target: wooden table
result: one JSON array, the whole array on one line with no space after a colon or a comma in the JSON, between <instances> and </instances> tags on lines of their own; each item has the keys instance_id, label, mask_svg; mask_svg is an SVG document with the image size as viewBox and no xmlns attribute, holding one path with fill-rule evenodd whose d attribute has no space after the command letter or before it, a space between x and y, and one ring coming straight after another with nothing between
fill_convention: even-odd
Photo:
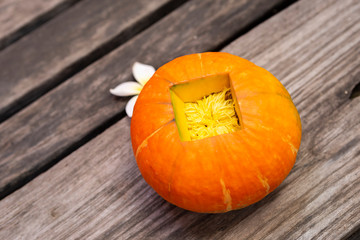
<instances>
[{"instance_id":1,"label":"wooden table","mask_svg":"<svg viewBox=\"0 0 360 240\"><path fill-rule=\"evenodd\" d=\"M136 0L0 0L0 239L360 239L360 96L360 0L302 0L296 1L274 0L158 1ZM303 129L302 141L295 166L284 182L262 201L243 209L222 214L202 214L190 212L171 205L158 196L144 181L137 167L131 148L129 128L131 120L124 114L124 107L129 98L117 98L109 95L109 89L124 81L134 80L131 74L131 66L136 60L158 67L177 56L203 51L225 51L248 59L272 72L288 89L301 116Z\"/></svg>"}]
</instances>

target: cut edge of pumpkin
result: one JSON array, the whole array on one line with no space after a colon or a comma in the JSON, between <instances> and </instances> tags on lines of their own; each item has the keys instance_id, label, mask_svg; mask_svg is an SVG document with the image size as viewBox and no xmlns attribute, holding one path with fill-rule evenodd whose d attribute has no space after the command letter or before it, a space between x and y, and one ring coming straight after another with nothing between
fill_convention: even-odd
<instances>
[{"instance_id":1,"label":"cut edge of pumpkin","mask_svg":"<svg viewBox=\"0 0 360 240\"><path fill-rule=\"evenodd\" d=\"M230 79L229 73L220 73L189 80L185 83L181 83L173 86L170 89L171 100L174 111L175 119L181 141L193 141L228 133L239 131L242 127L242 122L240 109Z\"/></svg>"}]
</instances>

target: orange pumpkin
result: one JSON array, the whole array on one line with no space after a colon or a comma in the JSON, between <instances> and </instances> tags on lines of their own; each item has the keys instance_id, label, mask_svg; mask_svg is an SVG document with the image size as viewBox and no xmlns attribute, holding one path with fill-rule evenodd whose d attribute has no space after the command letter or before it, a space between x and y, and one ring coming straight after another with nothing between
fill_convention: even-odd
<instances>
[{"instance_id":1,"label":"orange pumpkin","mask_svg":"<svg viewBox=\"0 0 360 240\"><path fill-rule=\"evenodd\" d=\"M280 185L294 165L301 138L301 124L299 115L288 92L276 78L266 70L242 58L226 53L209 53L194 54L180 57L160 67L144 87L137 100L131 122L131 135L134 154L140 171L148 184L161 196L172 204L191 211L215 213L228 211L245 207L260 200ZM190 139L187 116L184 112L184 104L190 102L194 103L226 88L230 88L239 128L232 132L196 139Z\"/></svg>"}]
</instances>

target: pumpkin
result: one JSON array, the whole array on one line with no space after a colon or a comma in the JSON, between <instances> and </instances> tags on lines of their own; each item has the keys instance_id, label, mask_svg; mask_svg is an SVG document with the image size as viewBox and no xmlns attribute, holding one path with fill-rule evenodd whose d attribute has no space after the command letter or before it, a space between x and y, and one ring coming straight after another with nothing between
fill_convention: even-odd
<instances>
[{"instance_id":1,"label":"pumpkin","mask_svg":"<svg viewBox=\"0 0 360 240\"><path fill-rule=\"evenodd\" d=\"M301 138L301 123L299 115L288 92L278 80L268 71L242 58L226 53L208 52L179 57L160 67L144 87L137 100L131 122L131 137L134 154L140 171L146 182L164 199L177 206L195 212L218 213L243 208L262 199L280 185L294 165ZM217 115L218 119L207 119ZM200 123L204 119L205 123Z\"/></svg>"}]
</instances>

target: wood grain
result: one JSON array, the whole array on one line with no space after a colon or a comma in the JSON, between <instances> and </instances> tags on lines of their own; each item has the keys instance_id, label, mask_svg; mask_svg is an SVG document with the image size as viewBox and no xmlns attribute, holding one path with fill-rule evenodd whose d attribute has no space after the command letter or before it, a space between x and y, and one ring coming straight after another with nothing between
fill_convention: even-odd
<instances>
[{"instance_id":1,"label":"wood grain","mask_svg":"<svg viewBox=\"0 0 360 240\"><path fill-rule=\"evenodd\" d=\"M179 5L182 1L172 2L168 0L151 1L141 0L105 0L100 2L96 0L84 0L59 16L55 18L4 50L0 54L0 65L2 69L0 73L0 121L4 120L35 99L70 76L110 51L118 45L126 41L168 11L171 5Z\"/></svg>"},{"instance_id":2,"label":"wood grain","mask_svg":"<svg viewBox=\"0 0 360 240\"><path fill-rule=\"evenodd\" d=\"M220 0L213 1L192 1L187 3L110 54L90 66L38 100L28 107L0 125L0 135L7 138L0 138L0 196L3 196L22 185L30 178L36 175L83 143L109 122L120 117L128 98L114 98L109 93L109 89L122 82L132 80L131 71L131 65L136 61L152 64L157 67L177 56L192 52L198 52L213 49L242 29L246 27L282 0L272 1L259 0L253 1L242 1Z\"/></svg>"},{"instance_id":3,"label":"wood grain","mask_svg":"<svg viewBox=\"0 0 360 240\"><path fill-rule=\"evenodd\" d=\"M49 0L45 1L41 0L34 0L30 1L26 0L2 0L0 3L0 50L4 48L36 27L71 6L80 0Z\"/></svg>"},{"instance_id":4,"label":"wood grain","mask_svg":"<svg viewBox=\"0 0 360 240\"><path fill-rule=\"evenodd\" d=\"M280 187L260 202L244 209L223 214L199 214L186 211L169 204L159 197L143 180L138 170L131 150L129 134L130 119L125 118L63 160L52 168L0 202L0 238L11 239L22 237L27 238L63 239L70 238L99 239L310 239L339 239L360 226L360 123L358 117L360 110L360 98L349 99L349 93L359 81L360 49L360 34L359 18L360 2L350 0L342 1L328 0L320 1L302 0L239 39L223 50L241 54L245 43L263 44L264 48L258 45L256 51L249 50L251 55L250 59L269 69L285 83L300 111L303 125L303 140L295 167L289 176ZM281 39L269 34L267 38L258 39L259 34L265 36L264 32L274 33L277 28L282 35ZM300 21L293 16L301 16Z\"/></svg>"}]
</instances>

